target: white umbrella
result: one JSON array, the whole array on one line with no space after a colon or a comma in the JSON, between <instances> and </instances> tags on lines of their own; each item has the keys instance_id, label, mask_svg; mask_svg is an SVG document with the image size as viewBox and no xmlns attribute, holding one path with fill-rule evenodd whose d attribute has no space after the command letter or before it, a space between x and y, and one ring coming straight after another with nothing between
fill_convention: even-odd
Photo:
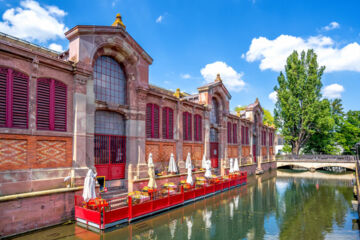
<instances>
[{"instance_id":1,"label":"white umbrella","mask_svg":"<svg viewBox=\"0 0 360 240\"><path fill-rule=\"evenodd\" d=\"M206 161L206 165L205 169L206 169L205 173L205 177L207 178L211 178L212 174L211 173L211 161L209 160Z\"/></svg>"},{"instance_id":2,"label":"white umbrella","mask_svg":"<svg viewBox=\"0 0 360 240\"><path fill-rule=\"evenodd\" d=\"M148 163L148 172L149 178L148 187L152 189L156 189L157 187L155 180L155 176L154 165L152 157L152 153L149 154Z\"/></svg>"},{"instance_id":3,"label":"white umbrella","mask_svg":"<svg viewBox=\"0 0 360 240\"><path fill-rule=\"evenodd\" d=\"M178 171L177 168L176 161L175 163L174 155L172 152L171 154L168 167L168 172L175 173Z\"/></svg>"},{"instance_id":4,"label":"white umbrella","mask_svg":"<svg viewBox=\"0 0 360 240\"><path fill-rule=\"evenodd\" d=\"M230 174L234 173L233 164L233 160L231 157L229 161L230 163L230 167L229 172Z\"/></svg>"},{"instance_id":5,"label":"white umbrella","mask_svg":"<svg viewBox=\"0 0 360 240\"><path fill-rule=\"evenodd\" d=\"M191 159L189 165L187 168L187 176L186 183L190 184L191 185L193 184L192 171Z\"/></svg>"},{"instance_id":6,"label":"white umbrella","mask_svg":"<svg viewBox=\"0 0 360 240\"><path fill-rule=\"evenodd\" d=\"M206 158L204 153L203 155L201 168L205 169L206 167Z\"/></svg>"},{"instance_id":7,"label":"white umbrella","mask_svg":"<svg viewBox=\"0 0 360 240\"><path fill-rule=\"evenodd\" d=\"M240 171L239 167L238 158L236 158L235 157L234 162L233 168L234 172L239 172Z\"/></svg>"},{"instance_id":8,"label":"white umbrella","mask_svg":"<svg viewBox=\"0 0 360 240\"><path fill-rule=\"evenodd\" d=\"M89 169L85 178L83 192L83 198L85 202L87 202L91 199L92 199L96 198L95 187L95 178L97 174L94 173L92 169Z\"/></svg>"},{"instance_id":9,"label":"white umbrella","mask_svg":"<svg viewBox=\"0 0 360 240\"><path fill-rule=\"evenodd\" d=\"M189 151L188 153L185 164L185 168L188 169L190 165L191 168L191 156Z\"/></svg>"}]
</instances>

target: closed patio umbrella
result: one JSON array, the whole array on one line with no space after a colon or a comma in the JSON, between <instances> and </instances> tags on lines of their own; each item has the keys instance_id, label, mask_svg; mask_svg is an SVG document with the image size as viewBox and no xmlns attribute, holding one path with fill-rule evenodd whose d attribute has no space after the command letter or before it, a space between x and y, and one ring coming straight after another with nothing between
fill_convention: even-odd
<instances>
[{"instance_id":1,"label":"closed patio umbrella","mask_svg":"<svg viewBox=\"0 0 360 240\"><path fill-rule=\"evenodd\" d=\"M233 168L234 172L239 172L240 171L239 166L238 158L236 158L235 157L234 162Z\"/></svg>"},{"instance_id":2,"label":"closed patio umbrella","mask_svg":"<svg viewBox=\"0 0 360 240\"><path fill-rule=\"evenodd\" d=\"M187 167L187 176L186 183L190 184L191 185L193 184L192 169L191 159L189 163L188 163L189 165Z\"/></svg>"},{"instance_id":3,"label":"closed patio umbrella","mask_svg":"<svg viewBox=\"0 0 360 240\"><path fill-rule=\"evenodd\" d=\"M204 153L203 155L201 168L206 169L206 158Z\"/></svg>"},{"instance_id":4,"label":"closed patio umbrella","mask_svg":"<svg viewBox=\"0 0 360 240\"><path fill-rule=\"evenodd\" d=\"M156 189L157 187L155 180L155 174L153 161L152 157L152 153L149 154L148 163L148 172L149 178L148 187L152 189Z\"/></svg>"},{"instance_id":5,"label":"closed patio umbrella","mask_svg":"<svg viewBox=\"0 0 360 240\"><path fill-rule=\"evenodd\" d=\"M206 161L206 165L205 169L206 169L205 173L205 177L207 178L211 178L212 177L211 168L211 161L209 160Z\"/></svg>"},{"instance_id":6,"label":"closed patio umbrella","mask_svg":"<svg viewBox=\"0 0 360 240\"><path fill-rule=\"evenodd\" d=\"M230 174L234 173L233 164L233 160L231 157L229 161L230 163L230 167L229 172Z\"/></svg>"},{"instance_id":7,"label":"closed patio umbrella","mask_svg":"<svg viewBox=\"0 0 360 240\"><path fill-rule=\"evenodd\" d=\"M174 154L172 152L171 154L168 167L168 172L173 173L175 173L179 170L177 170L177 166L174 158Z\"/></svg>"},{"instance_id":8,"label":"closed patio umbrella","mask_svg":"<svg viewBox=\"0 0 360 240\"><path fill-rule=\"evenodd\" d=\"M191 168L191 156L189 151L188 153L185 164L185 168L188 169L190 165Z\"/></svg>"},{"instance_id":9,"label":"closed patio umbrella","mask_svg":"<svg viewBox=\"0 0 360 240\"><path fill-rule=\"evenodd\" d=\"M92 171L94 170L90 169L89 169L86 176L84 181L83 196L84 201L87 202L92 199L96 198L95 185L95 178L97 174Z\"/></svg>"}]
</instances>

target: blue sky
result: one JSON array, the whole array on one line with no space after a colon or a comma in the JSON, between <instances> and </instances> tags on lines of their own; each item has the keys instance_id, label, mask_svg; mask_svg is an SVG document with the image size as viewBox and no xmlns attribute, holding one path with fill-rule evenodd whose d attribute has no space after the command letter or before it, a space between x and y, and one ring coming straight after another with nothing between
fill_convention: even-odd
<instances>
[{"instance_id":1,"label":"blue sky","mask_svg":"<svg viewBox=\"0 0 360 240\"><path fill-rule=\"evenodd\" d=\"M360 87L360 24L358 12L360 1L297 1L241 0L223 1L181 0L153 1L147 0L55 1L31 1L1 0L0 5L0 31L5 32L44 46L60 50L69 47L63 35L64 31L78 25L111 25L117 13L121 13L128 31L134 38L155 60L150 67L150 83L173 90L179 87L183 91L194 93L197 87L215 78L216 73L220 72L222 77L232 96L231 109L238 105L245 105L251 103L258 97L263 107L270 110L274 108L274 99L273 88L277 82L277 77L282 69L286 58L293 49L299 50L313 48L318 52L320 64L325 64L327 69L323 77L324 95L330 98L341 97L345 110L360 110L358 95Z\"/></svg>"}]
</instances>

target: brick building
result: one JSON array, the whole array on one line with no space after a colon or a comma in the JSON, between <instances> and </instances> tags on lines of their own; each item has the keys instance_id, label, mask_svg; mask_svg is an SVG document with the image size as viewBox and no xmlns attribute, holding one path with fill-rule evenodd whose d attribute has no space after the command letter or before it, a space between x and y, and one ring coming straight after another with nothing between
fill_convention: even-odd
<instances>
[{"instance_id":1,"label":"brick building","mask_svg":"<svg viewBox=\"0 0 360 240\"><path fill-rule=\"evenodd\" d=\"M119 16L112 26L76 26L64 34L69 41L69 50L60 54L4 34L0 34L0 211L7 217L0 219L0 237L58 223L72 217L74 192L79 191L88 168L96 168L98 175L106 177L107 183L112 189L135 190L147 182L147 156L152 152L157 172L165 170L172 152L181 171L178 175L161 177L161 181L179 181L183 175L186 156L190 152L195 167L199 167L203 154L210 159L215 172L222 175L227 171L229 158L238 158L242 169L254 174L256 168L268 169L276 166L273 147L274 128L262 125L263 112L258 99L238 115L231 114L229 108L230 94L222 82L220 75L213 82L198 88L198 94L192 95L179 91L174 92L149 84L148 73L152 59L128 33ZM71 176L71 188L65 188L64 178Z\"/></svg>"}]
</instances>

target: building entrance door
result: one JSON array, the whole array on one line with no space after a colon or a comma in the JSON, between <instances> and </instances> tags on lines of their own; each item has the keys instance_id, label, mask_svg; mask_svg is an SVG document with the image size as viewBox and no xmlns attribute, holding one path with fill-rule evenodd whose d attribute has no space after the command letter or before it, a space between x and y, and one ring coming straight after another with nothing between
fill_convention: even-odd
<instances>
[{"instance_id":1,"label":"building entrance door","mask_svg":"<svg viewBox=\"0 0 360 240\"><path fill-rule=\"evenodd\" d=\"M256 152L257 154L256 148L256 144L254 144L253 147L253 159L255 164L257 161Z\"/></svg>"},{"instance_id":2,"label":"building entrance door","mask_svg":"<svg viewBox=\"0 0 360 240\"><path fill-rule=\"evenodd\" d=\"M218 168L218 158L219 154L218 147L218 143L216 142L211 142L210 145L210 156L212 168Z\"/></svg>"},{"instance_id":3,"label":"building entrance door","mask_svg":"<svg viewBox=\"0 0 360 240\"><path fill-rule=\"evenodd\" d=\"M94 139L95 166L97 171L97 176L105 176L106 180L125 179L126 154L126 136L107 135L95 134Z\"/></svg>"}]
</instances>

